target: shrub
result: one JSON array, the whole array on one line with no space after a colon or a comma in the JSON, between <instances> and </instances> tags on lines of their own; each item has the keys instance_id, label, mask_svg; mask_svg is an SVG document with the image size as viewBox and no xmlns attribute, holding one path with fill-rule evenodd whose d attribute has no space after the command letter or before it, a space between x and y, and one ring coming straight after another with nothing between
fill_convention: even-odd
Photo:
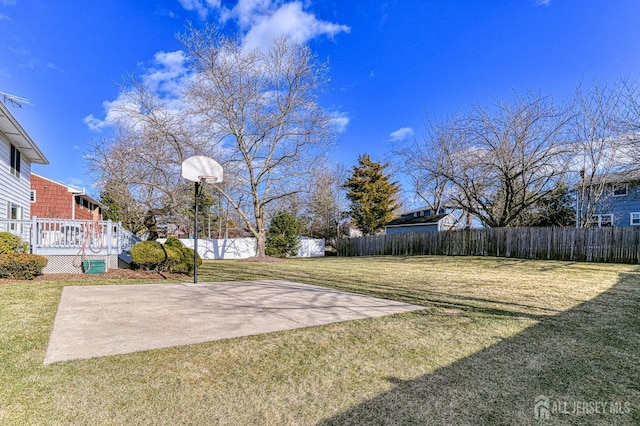
<instances>
[{"instance_id":1,"label":"shrub","mask_svg":"<svg viewBox=\"0 0 640 426\"><path fill-rule=\"evenodd\" d=\"M179 272L186 273L192 272L194 269L194 257L195 251L188 247L182 247L183 258L183 262L180 266L180 270L176 270L175 272ZM198 267L202 265L202 259L198 254L197 258L198 263Z\"/></svg>"},{"instance_id":2,"label":"shrub","mask_svg":"<svg viewBox=\"0 0 640 426\"><path fill-rule=\"evenodd\" d=\"M174 236L169 236L166 240L164 244L165 247L173 247L175 248L182 249L183 245L178 238Z\"/></svg>"},{"instance_id":3,"label":"shrub","mask_svg":"<svg viewBox=\"0 0 640 426\"><path fill-rule=\"evenodd\" d=\"M48 261L44 256L25 253L0 254L0 278L25 279L30 280L41 274Z\"/></svg>"},{"instance_id":4,"label":"shrub","mask_svg":"<svg viewBox=\"0 0 640 426\"><path fill-rule=\"evenodd\" d=\"M194 250L183 246L181 242L175 237L169 237L164 244L154 241L145 241L137 243L131 250L131 256L134 266L146 270L151 270L166 271L180 273L188 273L193 271ZM202 265L202 260L198 254L198 265Z\"/></svg>"},{"instance_id":5,"label":"shrub","mask_svg":"<svg viewBox=\"0 0 640 426\"><path fill-rule=\"evenodd\" d=\"M156 241L142 241L134 245L131 250L131 254L132 262L138 267L145 270L155 270L161 268L167 259L167 253L162 244Z\"/></svg>"},{"instance_id":6,"label":"shrub","mask_svg":"<svg viewBox=\"0 0 640 426\"><path fill-rule=\"evenodd\" d=\"M182 250L178 248L171 246L167 246L165 243L164 248L166 252L166 262L162 265L162 269L174 272L179 272L180 267L184 262L184 256Z\"/></svg>"},{"instance_id":7,"label":"shrub","mask_svg":"<svg viewBox=\"0 0 640 426\"><path fill-rule=\"evenodd\" d=\"M182 249L182 247L184 247L183 243L176 237L175 236L171 236L166 239L164 245L167 246Z\"/></svg>"},{"instance_id":8,"label":"shrub","mask_svg":"<svg viewBox=\"0 0 640 426\"><path fill-rule=\"evenodd\" d=\"M25 242L19 237L9 232L0 232L0 254L17 253L29 253L29 244Z\"/></svg>"}]
</instances>

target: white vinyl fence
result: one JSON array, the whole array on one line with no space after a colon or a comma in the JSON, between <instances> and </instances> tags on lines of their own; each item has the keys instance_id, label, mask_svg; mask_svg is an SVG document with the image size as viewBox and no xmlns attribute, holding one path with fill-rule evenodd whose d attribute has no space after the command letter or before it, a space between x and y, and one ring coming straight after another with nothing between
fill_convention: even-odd
<instances>
[{"instance_id":1,"label":"white vinyl fence","mask_svg":"<svg viewBox=\"0 0 640 426\"><path fill-rule=\"evenodd\" d=\"M227 259L243 259L255 257L257 252L257 242L255 238L238 238L236 239L198 239L198 252L201 258L218 260ZM324 256L325 246L324 240L301 237L297 257L317 257ZM194 248L194 239L180 239L183 245L190 248ZM160 242L164 242L164 239L159 239Z\"/></svg>"},{"instance_id":2,"label":"white vinyl fence","mask_svg":"<svg viewBox=\"0 0 640 426\"><path fill-rule=\"evenodd\" d=\"M325 252L325 241L322 239L315 239L304 237L300 237L299 242L298 253L296 257L320 257L324 256Z\"/></svg>"},{"instance_id":3,"label":"white vinyl fence","mask_svg":"<svg viewBox=\"0 0 640 426\"><path fill-rule=\"evenodd\" d=\"M239 238L235 239L198 239L198 253L202 259L214 259L218 260L225 259L244 259L256 256L257 248L257 241L253 238ZM190 248L194 249L194 239L180 239L183 245Z\"/></svg>"}]
</instances>

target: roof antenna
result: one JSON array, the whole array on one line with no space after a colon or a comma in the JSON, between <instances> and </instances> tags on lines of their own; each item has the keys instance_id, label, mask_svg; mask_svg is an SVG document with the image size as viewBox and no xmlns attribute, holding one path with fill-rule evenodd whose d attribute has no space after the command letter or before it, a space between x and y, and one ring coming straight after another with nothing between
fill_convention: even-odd
<instances>
[{"instance_id":1,"label":"roof antenna","mask_svg":"<svg viewBox=\"0 0 640 426\"><path fill-rule=\"evenodd\" d=\"M13 106L19 108L20 108L24 105L32 105L30 101L28 99L18 96L9 94L4 92L0 92L0 97L5 103L9 103Z\"/></svg>"}]
</instances>

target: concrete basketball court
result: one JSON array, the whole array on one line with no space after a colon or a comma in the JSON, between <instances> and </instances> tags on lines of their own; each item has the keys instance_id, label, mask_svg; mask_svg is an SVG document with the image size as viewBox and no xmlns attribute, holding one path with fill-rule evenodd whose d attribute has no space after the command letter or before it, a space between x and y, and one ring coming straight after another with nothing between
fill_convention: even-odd
<instances>
[{"instance_id":1,"label":"concrete basketball court","mask_svg":"<svg viewBox=\"0 0 640 426\"><path fill-rule=\"evenodd\" d=\"M267 281L179 284L117 285L99 286L72 286L64 287L45 358L44 364L77 359L82 359L219 340L223 339L387 315L424 309L425 307L294 282L265 280Z\"/></svg>"}]
</instances>

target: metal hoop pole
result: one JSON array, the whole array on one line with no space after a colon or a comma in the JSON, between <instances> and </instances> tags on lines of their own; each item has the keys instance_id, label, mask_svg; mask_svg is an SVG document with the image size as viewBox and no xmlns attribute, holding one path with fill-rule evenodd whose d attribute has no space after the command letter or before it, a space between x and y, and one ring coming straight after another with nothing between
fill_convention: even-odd
<instances>
[{"instance_id":1,"label":"metal hoop pole","mask_svg":"<svg viewBox=\"0 0 640 426\"><path fill-rule=\"evenodd\" d=\"M197 259L198 261L198 195L200 184L197 180L195 183L195 194L194 198L195 202L194 228L194 272L193 281L195 285L198 279L197 274L198 264Z\"/></svg>"}]
</instances>

